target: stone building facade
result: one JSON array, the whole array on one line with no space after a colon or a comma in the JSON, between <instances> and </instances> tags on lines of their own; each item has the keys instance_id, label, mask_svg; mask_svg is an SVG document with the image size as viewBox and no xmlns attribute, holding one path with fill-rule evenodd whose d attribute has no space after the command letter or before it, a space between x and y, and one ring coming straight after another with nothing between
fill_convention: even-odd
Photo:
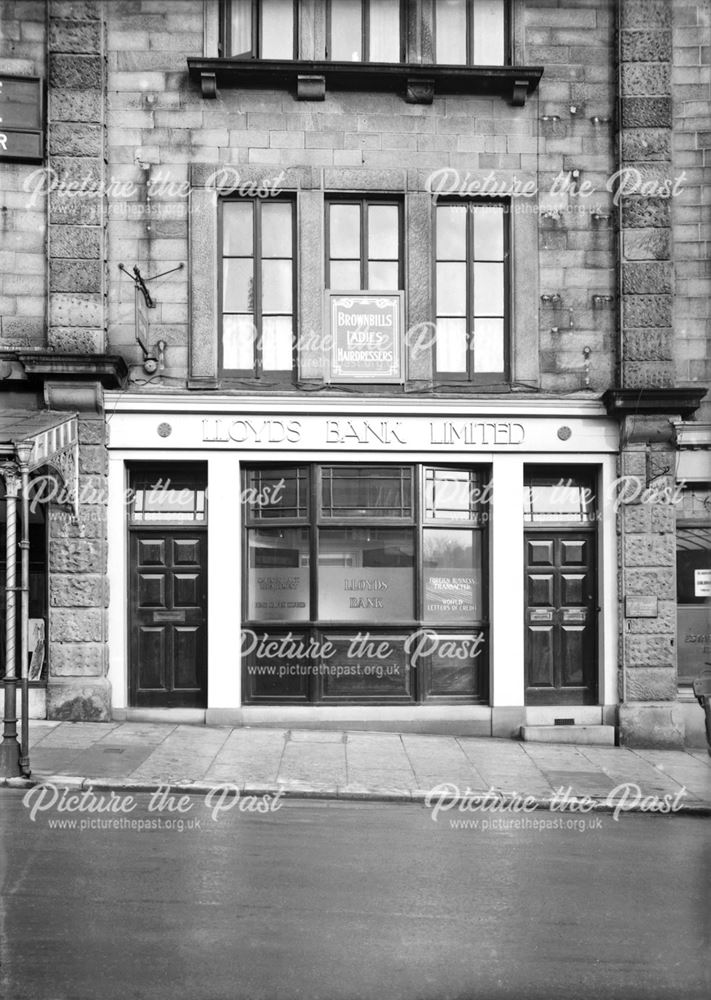
<instances>
[{"instance_id":1,"label":"stone building facade","mask_svg":"<svg viewBox=\"0 0 711 1000\"><path fill-rule=\"evenodd\" d=\"M672 745L701 738L701 715L689 696L689 677L711 657L704 570L710 569L711 443L708 228L711 7L700 0L518 0L243 3L214 0L7 0L0 13L0 75L46 80L45 145L40 163L3 158L0 244L1 400L12 414L75 413L78 427L76 507L53 494L34 506L36 582L29 618L46 620L45 665L30 691L33 712L68 719L138 718L165 712L214 721L408 727L547 739L555 725L633 744ZM396 324L387 373L376 350L363 371L345 320L352 299ZM190 508L149 508L155 483L173 483ZM364 661L352 644L364 633L390 645L382 663ZM265 515L248 497L267 496L283 481L284 507ZM326 641L351 674L327 674ZM432 648L413 661L412 635L427 636ZM258 637L278 643L260 663ZM489 483L493 499L470 500Z\"/></svg>"}]
</instances>

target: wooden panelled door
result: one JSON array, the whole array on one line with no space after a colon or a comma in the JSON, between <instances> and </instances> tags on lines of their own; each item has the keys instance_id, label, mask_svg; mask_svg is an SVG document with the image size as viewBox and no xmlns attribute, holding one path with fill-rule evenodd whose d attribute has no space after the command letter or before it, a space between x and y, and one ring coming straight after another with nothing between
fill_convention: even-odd
<instances>
[{"instance_id":1,"label":"wooden panelled door","mask_svg":"<svg viewBox=\"0 0 711 1000\"><path fill-rule=\"evenodd\" d=\"M191 529L173 529L131 530L130 535L130 698L133 707L206 708L207 669L207 597L206 531Z\"/></svg>"},{"instance_id":2,"label":"wooden panelled door","mask_svg":"<svg viewBox=\"0 0 711 1000\"><path fill-rule=\"evenodd\" d=\"M527 705L596 705L597 691L597 598L595 532L567 530L557 531L526 531L525 536L526 605L525 610L525 680Z\"/></svg>"}]
</instances>

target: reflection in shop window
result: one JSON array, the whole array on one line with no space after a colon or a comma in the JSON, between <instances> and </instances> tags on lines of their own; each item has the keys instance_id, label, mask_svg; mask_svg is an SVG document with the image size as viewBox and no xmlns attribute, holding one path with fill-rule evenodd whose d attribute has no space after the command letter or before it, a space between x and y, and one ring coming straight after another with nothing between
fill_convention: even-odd
<instances>
[{"instance_id":1,"label":"reflection in shop window","mask_svg":"<svg viewBox=\"0 0 711 1000\"><path fill-rule=\"evenodd\" d=\"M131 520L135 522L204 522L206 518L206 491L204 486L196 486L193 479L185 480L179 473L171 475L170 471L166 470L165 475L157 474L135 474L132 481Z\"/></svg>"},{"instance_id":2,"label":"reflection in shop window","mask_svg":"<svg viewBox=\"0 0 711 1000\"><path fill-rule=\"evenodd\" d=\"M426 528L423 532L423 564L425 616L429 621L460 623L464 620L480 620L482 616L482 580L481 533L463 529Z\"/></svg>"},{"instance_id":3,"label":"reflection in shop window","mask_svg":"<svg viewBox=\"0 0 711 1000\"><path fill-rule=\"evenodd\" d=\"M304 528L286 527L250 529L248 533L248 617L256 621L304 621L310 618L310 600L309 596L310 574L309 530Z\"/></svg>"},{"instance_id":4,"label":"reflection in shop window","mask_svg":"<svg viewBox=\"0 0 711 1000\"><path fill-rule=\"evenodd\" d=\"M594 520L596 515L593 481L589 473L577 473L569 474L564 468L559 473L543 474L527 473L524 488L524 522L529 523L547 523L554 522L570 524L587 524Z\"/></svg>"},{"instance_id":5,"label":"reflection in shop window","mask_svg":"<svg viewBox=\"0 0 711 1000\"><path fill-rule=\"evenodd\" d=\"M363 528L321 529L319 544L319 616L321 620L383 623L413 620L414 614L414 541L412 529Z\"/></svg>"},{"instance_id":6,"label":"reflection in shop window","mask_svg":"<svg viewBox=\"0 0 711 1000\"><path fill-rule=\"evenodd\" d=\"M683 516L677 523L677 554L676 559L677 581L678 653L678 676L681 683L690 683L711 666L711 490L700 485L685 489L681 509L677 512ZM708 509L701 505L695 507L692 492L709 500Z\"/></svg>"},{"instance_id":7,"label":"reflection in shop window","mask_svg":"<svg viewBox=\"0 0 711 1000\"><path fill-rule=\"evenodd\" d=\"M322 496L322 516L327 518L344 517L411 518L413 513L412 500L412 467L362 466L358 467L326 466L321 472Z\"/></svg>"},{"instance_id":8,"label":"reflection in shop window","mask_svg":"<svg viewBox=\"0 0 711 1000\"><path fill-rule=\"evenodd\" d=\"M289 518L302 519L308 516L309 508L309 483L307 467L282 467L278 466L251 470L247 473L243 499L244 504L249 507L251 516L256 520L263 520L275 518Z\"/></svg>"}]
</instances>

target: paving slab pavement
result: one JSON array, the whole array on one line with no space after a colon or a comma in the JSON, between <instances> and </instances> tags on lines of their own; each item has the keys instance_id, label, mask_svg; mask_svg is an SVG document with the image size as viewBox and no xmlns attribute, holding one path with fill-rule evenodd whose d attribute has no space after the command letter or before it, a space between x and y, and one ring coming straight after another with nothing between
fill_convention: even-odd
<instances>
[{"instance_id":1,"label":"paving slab pavement","mask_svg":"<svg viewBox=\"0 0 711 1000\"><path fill-rule=\"evenodd\" d=\"M540 808L553 808L565 792L572 799L588 799L594 808L612 808L622 800L625 810L664 811L664 802L673 803L673 810L711 814L711 757L698 749L668 751L536 743L484 738L381 732L216 727L150 723L83 723L35 721L30 724L30 757L32 772L30 779L0 778L0 786L25 787L46 782L80 788L155 789L167 785L200 793L222 783L236 786L242 794L277 794L309 797L419 801L445 796L454 801L489 794L488 802L511 802L527 797Z\"/></svg>"}]
</instances>

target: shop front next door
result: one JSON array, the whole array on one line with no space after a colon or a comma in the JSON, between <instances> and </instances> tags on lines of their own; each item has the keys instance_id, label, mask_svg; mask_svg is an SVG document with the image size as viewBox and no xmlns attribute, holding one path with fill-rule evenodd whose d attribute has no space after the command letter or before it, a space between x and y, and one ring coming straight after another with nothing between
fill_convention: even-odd
<instances>
[{"instance_id":1,"label":"shop front next door","mask_svg":"<svg viewBox=\"0 0 711 1000\"><path fill-rule=\"evenodd\" d=\"M144 531L132 531L130 539L130 693L132 707L175 707L206 708L207 659L206 620L206 533L202 531L153 529Z\"/></svg>"},{"instance_id":2,"label":"shop front next door","mask_svg":"<svg viewBox=\"0 0 711 1000\"><path fill-rule=\"evenodd\" d=\"M597 591L595 565L595 537L592 531L526 531L525 538L526 604L525 609L525 667L526 705L588 705L596 703L597 651Z\"/></svg>"}]
</instances>

